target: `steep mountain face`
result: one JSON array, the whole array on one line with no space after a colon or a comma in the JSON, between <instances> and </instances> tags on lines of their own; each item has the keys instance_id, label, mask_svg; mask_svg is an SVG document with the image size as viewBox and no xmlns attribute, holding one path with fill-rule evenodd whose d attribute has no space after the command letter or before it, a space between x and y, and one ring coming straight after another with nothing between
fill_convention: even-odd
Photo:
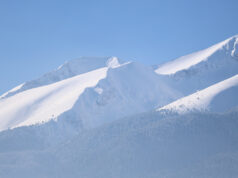
<instances>
[{"instance_id":1,"label":"steep mountain face","mask_svg":"<svg viewBox=\"0 0 238 178\"><path fill-rule=\"evenodd\" d=\"M238 70L238 36L234 36L224 41L204 50L176 59L173 61L166 63L162 65L154 71L157 73L164 76L170 83L172 87L177 89L185 95L188 95L217 83L229 78L237 74Z\"/></svg>"}]
</instances>

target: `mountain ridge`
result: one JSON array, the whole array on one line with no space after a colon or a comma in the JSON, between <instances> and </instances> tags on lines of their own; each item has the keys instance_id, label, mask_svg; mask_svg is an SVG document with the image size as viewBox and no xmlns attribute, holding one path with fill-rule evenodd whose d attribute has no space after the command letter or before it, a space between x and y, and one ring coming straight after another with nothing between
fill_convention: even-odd
<instances>
[{"instance_id":1,"label":"mountain ridge","mask_svg":"<svg viewBox=\"0 0 238 178\"><path fill-rule=\"evenodd\" d=\"M9 96L15 95L15 94L29 89L38 87L51 84L62 80L66 79L85 73L104 67L113 67L118 66L121 64L119 63L124 63L121 59L111 56L113 57L83 57L67 61L56 69L50 72L45 74L42 76L38 78L24 83L0 96L0 98L5 98Z\"/></svg>"},{"instance_id":2,"label":"mountain ridge","mask_svg":"<svg viewBox=\"0 0 238 178\"><path fill-rule=\"evenodd\" d=\"M161 108L158 108L157 111L163 111L176 112L180 114L183 114L187 112L196 111L202 111L211 110L215 112L222 112L226 111L228 103L226 103L221 107L216 106L218 105L226 100L230 100L228 101L233 105L229 105L228 109L231 109L237 106L238 106L238 99L236 93L238 93L238 75L235 75L235 76L208 87L202 90L185 97L184 97L169 104ZM214 102L217 96L221 95L225 95L225 97L219 99L219 101ZM227 93L232 89L234 90L229 94L229 99Z\"/></svg>"},{"instance_id":3,"label":"mountain ridge","mask_svg":"<svg viewBox=\"0 0 238 178\"><path fill-rule=\"evenodd\" d=\"M59 67L55 70L46 74L39 78L23 84L11 90L0 97L0 118L2 121L0 124L0 129L4 130L10 128L47 122L52 119L65 118L73 117L82 121L86 128L95 127L108 122L124 117L138 113L165 107L171 103L204 89L226 80L236 75L238 70L238 59L237 55L238 41L238 36L236 35L213 46L204 50L197 52L193 60L194 54L188 55L169 62L155 70L151 67L135 62L126 62L116 57L85 57L69 61ZM184 68L177 67L173 69L174 62L179 61L180 66L184 63ZM160 72L167 69L172 68L166 73ZM171 73L172 69L177 71ZM187 63L190 59L192 61Z\"/></svg>"},{"instance_id":4,"label":"mountain ridge","mask_svg":"<svg viewBox=\"0 0 238 178\"><path fill-rule=\"evenodd\" d=\"M15 95L0 99L0 118L2 121L0 124L0 130L35 124L43 123L53 119L64 117L68 118L70 115L76 119L82 119L86 128L102 124L127 115L132 115L138 112L143 112L147 110L151 110L155 108L159 105L164 105L182 96L179 92L167 86L166 82L149 67L133 62L120 64L112 58L108 63L108 67L104 67L47 85L45 85L17 93ZM119 111L124 110L123 113Z\"/></svg>"},{"instance_id":5,"label":"mountain ridge","mask_svg":"<svg viewBox=\"0 0 238 178\"><path fill-rule=\"evenodd\" d=\"M173 74L159 74L153 67L134 62L124 62L115 57L107 58L86 58L69 62L61 66L56 70L30 82L25 83L11 90L0 98L0 177L9 178L16 177L33 178L31 177L72 178L122 178L156 178L160 177L175 178L202 178L207 177L222 178L227 177L236 178L238 174L238 86L238 80L237 39L232 41L227 43L216 51L205 60Z\"/></svg>"},{"instance_id":6,"label":"mountain ridge","mask_svg":"<svg viewBox=\"0 0 238 178\"><path fill-rule=\"evenodd\" d=\"M223 48L226 48L229 52L230 50L230 55L233 57L238 57L237 52L238 54L238 35L235 35L225 40L200 51L180 57L160 65L155 71L156 73L164 75L171 75L183 70L187 70L193 66L200 63L201 62L205 61L212 55Z\"/></svg>"}]
</instances>

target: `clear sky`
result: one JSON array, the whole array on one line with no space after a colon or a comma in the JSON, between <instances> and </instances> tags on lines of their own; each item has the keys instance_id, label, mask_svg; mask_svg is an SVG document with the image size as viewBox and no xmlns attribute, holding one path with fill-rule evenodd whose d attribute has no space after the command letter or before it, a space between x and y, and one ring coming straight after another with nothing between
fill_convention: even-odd
<instances>
[{"instance_id":1,"label":"clear sky","mask_svg":"<svg viewBox=\"0 0 238 178\"><path fill-rule=\"evenodd\" d=\"M116 56L125 60L132 60L141 62L147 64L158 64L175 58L207 47L225 39L238 33L238 0L37 0L0 0L0 94L25 81L33 79L61 65L64 61L84 56Z\"/></svg>"}]
</instances>

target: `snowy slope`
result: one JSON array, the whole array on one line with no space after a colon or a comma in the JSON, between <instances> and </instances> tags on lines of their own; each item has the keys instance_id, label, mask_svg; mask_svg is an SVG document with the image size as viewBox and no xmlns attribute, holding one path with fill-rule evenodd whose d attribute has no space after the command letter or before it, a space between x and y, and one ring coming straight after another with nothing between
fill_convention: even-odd
<instances>
[{"instance_id":1,"label":"snowy slope","mask_svg":"<svg viewBox=\"0 0 238 178\"><path fill-rule=\"evenodd\" d=\"M189 55L167 63L158 68L156 72L163 76L169 83L171 87L175 88L186 96L195 92L198 90L201 90L221 81L225 80L237 74L238 74L238 36L234 36L222 42L207 49L201 51L194 54ZM174 71L170 72L169 71L174 69Z\"/></svg>"},{"instance_id":2,"label":"snowy slope","mask_svg":"<svg viewBox=\"0 0 238 178\"><path fill-rule=\"evenodd\" d=\"M122 117L154 109L169 103L182 96L179 93L167 86L166 82L150 68L136 63L125 63L120 65L116 58L112 59L107 64L108 67L105 67L82 74L50 84L26 90L7 97L0 98L0 130L17 127L36 124L48 121L52 119L65 118L80 120L85 128L95 127Z\"/></svg>"},{"instance_id":3,"label":"snowy slope","mask_svg":"<svg viewBox=\"0 0 238 178\"><path fill-rule=\"evenodd\" d=\"M69 78L73 77L77 75L92 71L103 67L117 66L121 63L124 63L119 59L115 57L80 57L82 58L75 59L67 62L59 67L55 70L46 74L39 78L28 82L24 83L0 96L0 98L5 98L9 96L15 95L15 94L29 89L38 87L50 84Z\"/></svg>"},{"instance_id":4,"label":"snowy slope","mask_svg":"<svg viewBox=\"0 0 238 178\"><path fill-rule=\"evenodd\" d=\"M28 178L37 177L63 178L67 177L96 178L143 178L147 177L152 178L164 177L171 178L197 177L201 178L208 177L237 177L238 173L238 116L238 38L235 36L210 48L163 65L155 72L152 68L134 62L122 63L117 57L107 58L82 58L68 62L56 70L45 75L38 79L20 85L0 97L0 176L5 178L20 177ZM219 113L202 112L207 111L223 112L235 107L234 111ZM163 114L164 110L168 114Z\"/></svg>"},{"instance_id":5,"label":"snowy slope","mask_svg":"<svg viewBox=\"0 0 238 178\"><path fill-rule=\"evenodd\" d=\"M230 106L228 102L236 92L236 88L226 85L228 79L238 74L238 36L234 36L220 43L202 51L183 57L163 65L155 71L151 68L134 62L124 63L119 59L115 57L97 58L81 58L67 62L56 70L46 74L38 79L24 83L4 94L0 98L0 130L39 123L48 121L52 119L73 119L81 122L84 128L93 128L123 117L160 108L178 99L209 87L216 88L216 83L223 81L221 85L224 89L220 90L216 89L217 93L205 90L206 95L206 99L196 101L192 106L186 106L186 109L199 109L208 107L212 110L214 102L220 103L221 96L226 106ZM216 110L219 104L215 104L214 110ZM233 106L238 103L234 102L230 105Z\"/></svg>"},{"instance_id":6,"label":"snowy slope","mask_svg":"<svg viewBox=\"0 0 238 178\"><path fill-rule=\"evenodd\" d=\"M96 127L120 118L151 110L153 110L159 106L163 106L183 96L183 95L172 88L168 85L166 80L162 77L158 75L149 67L133 62L127 64L120 67L108 70L107 77L99 82L94 88L89 88L80 96L72 109L66 112L59 117L65 119L72 118L76 120L80 119L84 127L89 128Z\"/></svg>"},{"instance_id":7,"label":"snowy slope","mask_svg":"<svg viewBox=\"0 0 238 178\"><path fill-rule=\"evenodd\" d=\"M233 48L231 53L233 57L238 57L237 52L238 54L238 35L233 37L232 37L221 42L206 49L187 55L166 63L160 66L159 67L159 68L154 71L159 74L174 74L179 71L188 69L193 66L197 64L207 60L215 53L225 47L226 48L227 48L227 44L231 43L230 42L234 44L230 47Z\"/></svg>"},{"instance_id":8,"label":"snowy slope","mask_svg":"<svg viewBox=\"0 0 238 178\"><path fill-rule=\"evenodd\" d=\"M197 111L212 110L210 111L222 112L232 108L238 106L238 75L236 75L232 77L216 84L209 87L205 89L178 100L170 104L165 106L158 109L158 111L167 110L180 113L184 113L196 110Z\"/></svg>"},{"instance_id":9,"label":"snowy slope","mask_svg":"<svg viewBox=\"0 0 238 178\"><path fill-rule=\"evenodd\" d=\"M2 99L0 99L0 131L8 128L12 128L24 125L29 125L44 122L42 121L47 121L58 116L65 111L69 109L73 106L77 99L83 92L87 87L92 87L96 85L98 81L106 77L106 75L108 68L104 67L104 68L99 69L83 74L48 85L28 90L18 93L13 96Z\"/></svg>"}]
</instances>

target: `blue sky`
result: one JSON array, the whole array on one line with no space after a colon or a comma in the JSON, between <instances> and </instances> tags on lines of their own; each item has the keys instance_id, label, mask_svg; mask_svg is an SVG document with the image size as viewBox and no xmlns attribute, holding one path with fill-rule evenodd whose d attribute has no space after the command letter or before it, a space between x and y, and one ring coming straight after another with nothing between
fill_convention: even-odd
<instances>
[{"instance_id":1,"label":"blue sky","mask_svg":"<svg viewBox=\"0 0 238 178\"><path fill-rule=\"evenodd\" d=\"M61 65L64 61L76 58L82 56L116 56L126 60L132 60L148 64L158 64L175 58L207 47L225 39L238 33L238 13L237 9L238 5L238 0L172 0L80 0L42 0L38 1L30 0L0 0L0 94L25 81L33 79Z\"/></svg>"}]
</instances>

